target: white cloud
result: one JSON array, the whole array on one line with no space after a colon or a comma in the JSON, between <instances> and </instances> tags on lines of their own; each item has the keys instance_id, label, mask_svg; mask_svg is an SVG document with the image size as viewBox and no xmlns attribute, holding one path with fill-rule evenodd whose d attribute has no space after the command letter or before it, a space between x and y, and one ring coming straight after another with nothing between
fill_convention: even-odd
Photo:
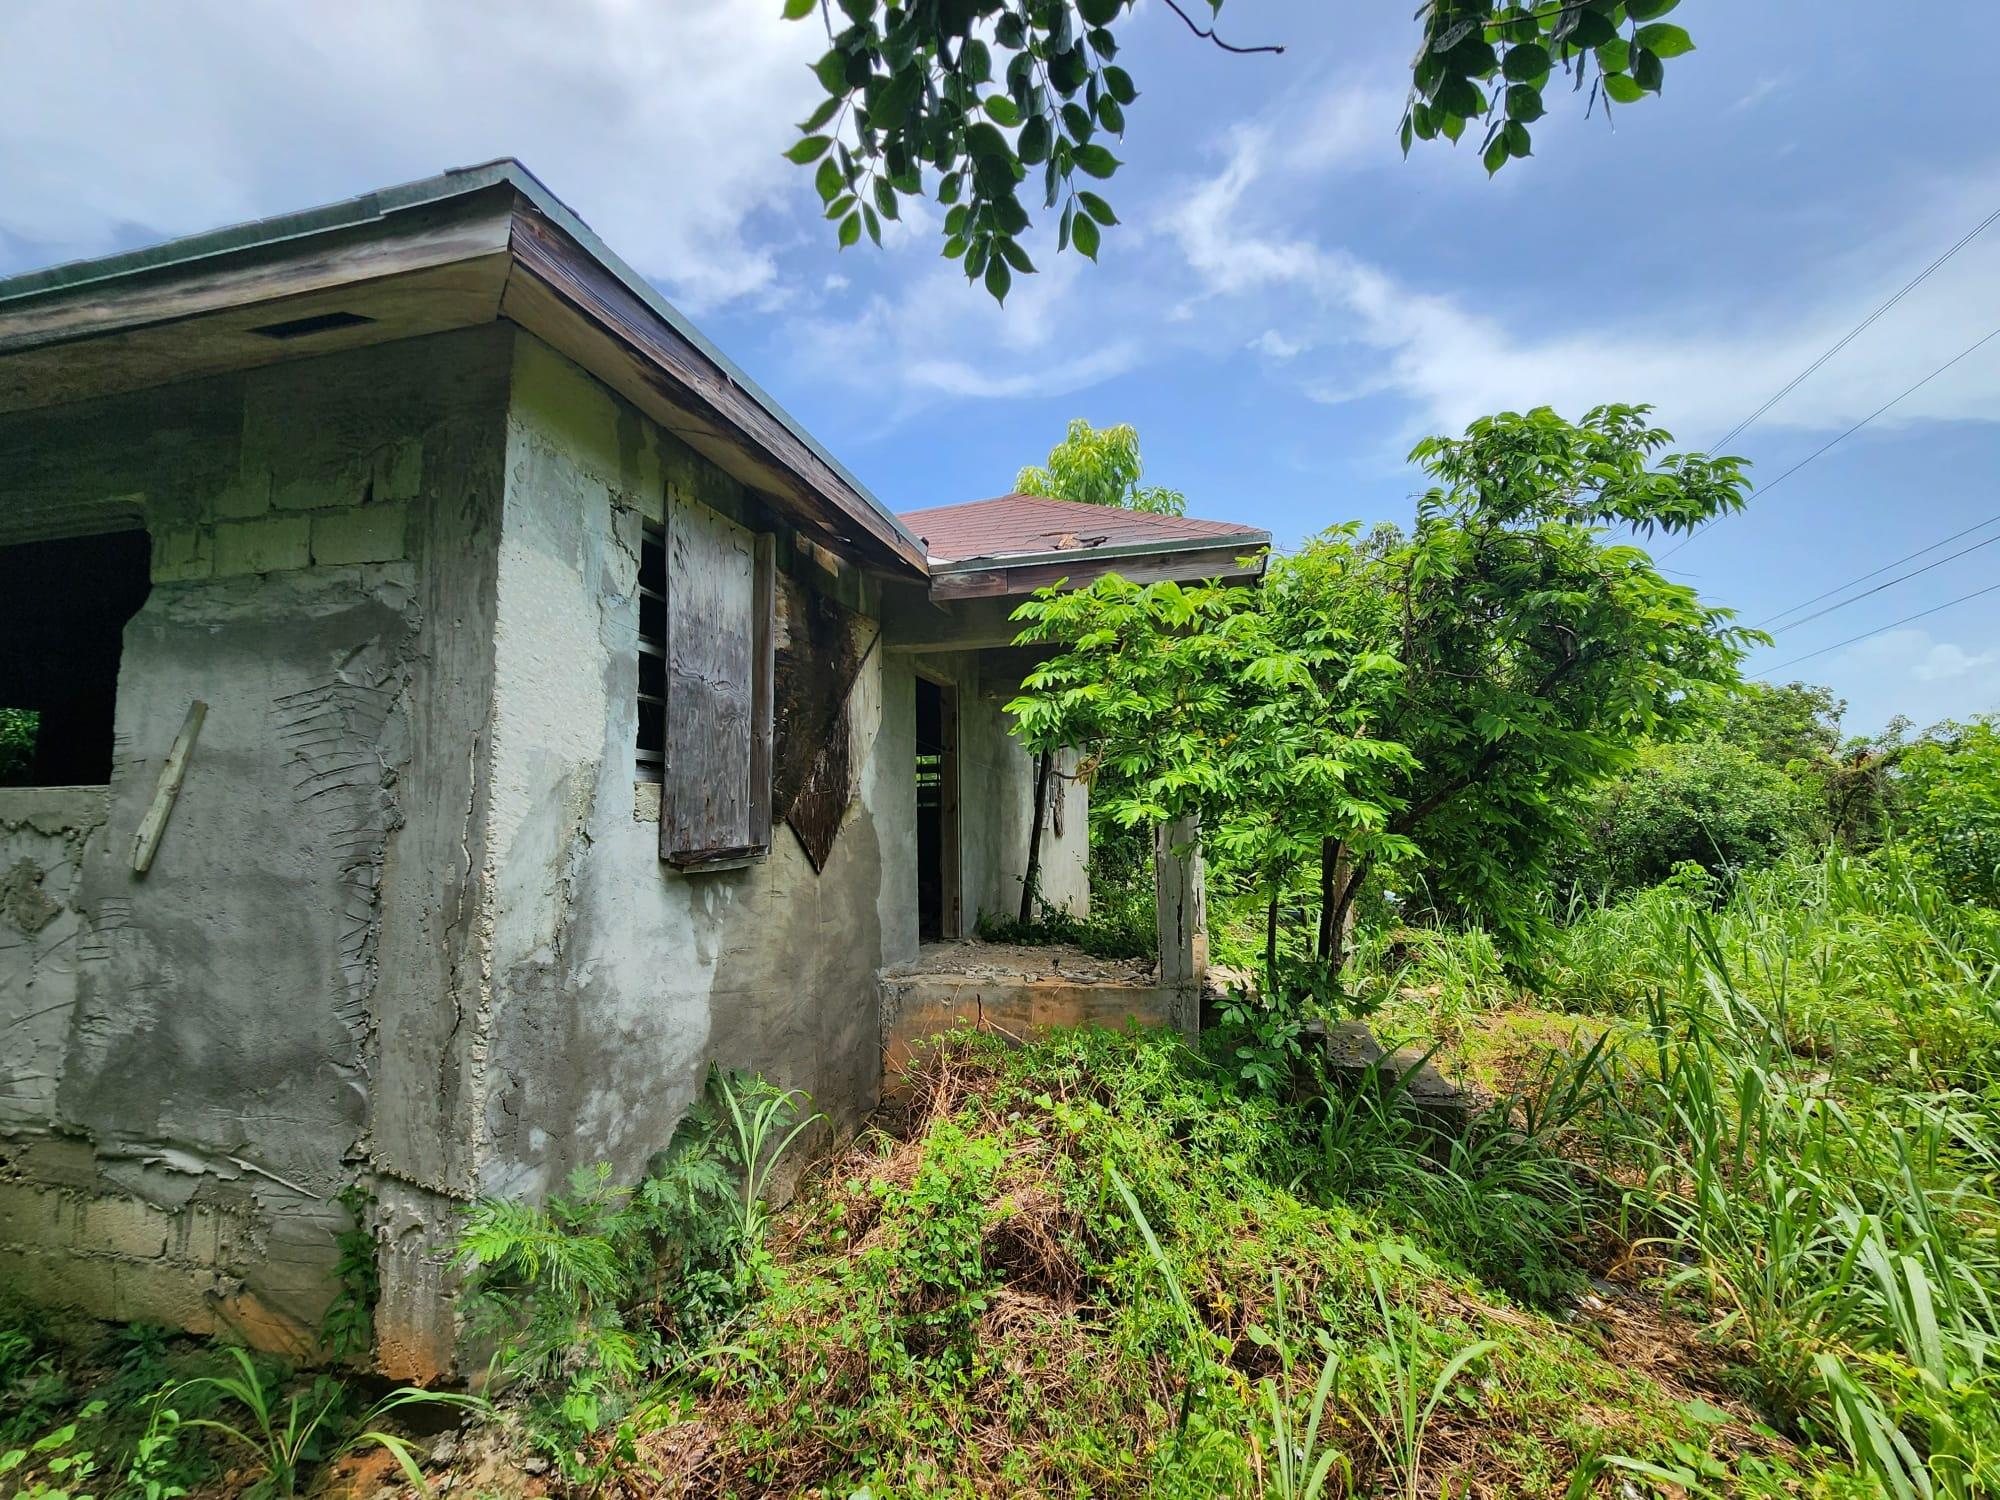
<instances>
[{"instance_id":1,"label":"white cloud","mask_svg":"<svg viewBox=\"0 0 2000 1500\"><path fill-rule=\"evenodd\" d=\"M1311 347L1308 343L1288 337L1274 329L1267 329L1249 342L1248 347L1272 359L1283 361L1293 359Z\"/></svg>"},{"instance_id":2,"label":"white cloud","mask_svg":"<svg viewBox=\"0 0 2000 1500\"><path fill-rule=\"evenodd\" d=\"M1887 215L1884 235L1831 260L1796 257L1816 270L1815 282L1748 314L1727 305L1656 307L1608 317L1595 310L1568 326L1518 328L1457 294L1418 288L1340 247L1283 227L1267 205L1290 200L1288 153L1271 127L1247 125L1230 133L1222 168L1187 187L1163 223L1213 304L1242 304L1244 319L1284 321L1294 339L1337 352L1325 365L1296 361L1301 389L1323 401L1340 391L1398 393L1414 404L1413 426L1453 429L1488 411L1548 404L1573 415L1604 400L1650 401L1666 424L1695 444L1711 440L1753 410L1847 331L1860 316L1977 219L1992 184L1958 183L1929 195L1937 205L1916 219ZM1986 329L1967 319L1968 307L1993 308L1990 288L2000 276L2000 227L1970 246L1770 413L1767 423L1823 430L1857 422L1964 351ZM1927 418L1990 421L2000 417L2000 349L1988 349L1932 380L1878 420L1883 428Z\"/></svg>"},{"instance_id":3,"label":"white cloud","mask_svg":"<svg viewBox=\"0 0 2000 1500\"><path fill-rule=\"evenodd\" d=\"M1786 86L1789 80L1789 74L1763 75L1740 97L1728 108L1731 113L1741 112L1754 108L1770 95Z\"/></svg>"},{"instance_id":4,"label":"white cloud","mask_svg":"<svg viewBox=\"0 0 2000 1500\"><path fill-rule=\"evenodd\" d=\"M1097 283L1083 284L1094 268L1079 265L1075 257L1039 256L1043 272L1016 280L1003 308L956 270L938 265L922 246L932 265L891 280L893 290L874 294L852 318L815 320L801 328L796 347L809 372L820 378L850 377L856 368L871 372L869 392L899 395L905 412L940 398L1012 399L1058 395L1084 388L1134 368L1140 357L1139 341L1123 334L1092 340L1076 336L1100 298Z\"/></svg>"},{"instance_id":5,"label":"white cloud","mask_svg":"<svg viewBox=\"0 0 2000 1500\"><path fill-rule=\"evenodd\" d=\"M772 287L778 268L748 221L812 190L780 154L817 91L803 65L824 45L811 24L782 22L775 6L725 0L585 0L554 7L513 0L477 8L418 6L394 0L350 0L336 7L264 0L192 0L170 7L136 7L105 0L12 0L0 17L0 150L9 162L8 191L0 201L0 251L17 266L100 253L118 246L303 207L499 156L519 156L639 269L697 307Z\"/></svg>"},{"instance_id":6,"label":"white cloud","mask_svg":"<svg viewBox=\"0 0 2000 1500\"><path fill-rule=\"evenodd\" d=\"M1941 639L1921 627L1905 627L1883 633L1778 674L1786 680L1800 678L1827 682L1849 701L1848 728L1859 733L1874 733L1899 713L1922 727L1947 717L1965 717L1978 712L2000 710L2000 644L1968 645Z\"/></svg>"}]
</instances>

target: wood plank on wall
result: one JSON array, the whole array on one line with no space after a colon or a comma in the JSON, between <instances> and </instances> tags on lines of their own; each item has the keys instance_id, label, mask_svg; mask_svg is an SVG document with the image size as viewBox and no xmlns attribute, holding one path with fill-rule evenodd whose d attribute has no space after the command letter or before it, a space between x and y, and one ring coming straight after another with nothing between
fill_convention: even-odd
<instances>
[{"instance_id":1,"label":"wood plank on wall","mask_svg":"<svg viewBox=\"0 0 2000 1500\"><path fill-rule=\"evenodd\" d=\"M770 639L769 630L757 631L754 621L758 576L756 535L699 502L671 496L667 524L666 758L660 830L660 857L682 867L754 853L760 847L754 826L753 752L758 704L757 647Z\"/></svg>"}]
</instances>

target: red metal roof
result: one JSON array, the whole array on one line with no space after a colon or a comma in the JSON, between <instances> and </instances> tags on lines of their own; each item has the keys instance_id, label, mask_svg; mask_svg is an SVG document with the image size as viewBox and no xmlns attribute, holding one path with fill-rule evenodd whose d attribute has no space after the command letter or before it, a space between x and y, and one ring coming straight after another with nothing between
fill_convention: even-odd
<instances>
[{"instance_id":1,"label":"red metal roof","mask_svg":"<svg viewBox=\"0 0 2000 1500\"><path fill-rule=\"evenodd\" d=\"M899 520L924 541L933 564L1094 548L1105 545L1182 544L1241 536L1249 545L1260 545L1270 539L1266 531L1234 523L1154 514L1022 494L1011 494L995 498L901 513Z\"/></svg>"}]
</instances>

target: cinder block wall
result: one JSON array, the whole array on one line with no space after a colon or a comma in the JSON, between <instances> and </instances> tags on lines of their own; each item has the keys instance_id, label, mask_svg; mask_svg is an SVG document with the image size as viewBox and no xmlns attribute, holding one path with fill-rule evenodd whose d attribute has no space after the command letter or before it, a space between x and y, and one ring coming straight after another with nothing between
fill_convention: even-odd
<instances>
[{"instance_id":1,"label":"cinder block wall","mask_svg":"<svg viewBox=\"0 0 2000 1500\"><path fill-rule=\"evenodd\" d=\"M107 788L0 789L0 1283L107 1316L234 1332L270 1348L306 1349L331 1294L340 1187L364 1175L378 1184L385 1247L384 1362L419 1372L449 1347L450 1324L431 1295L450 1206L474 1187L468 1021L481 1007L483 780L511 330L499 325L0 420L0 543L142 524L152 536L152 593L124 632L112 777ZM151 873L133 873L130 846L193 699L209 710Z\"/></svg>"}]
</instances>

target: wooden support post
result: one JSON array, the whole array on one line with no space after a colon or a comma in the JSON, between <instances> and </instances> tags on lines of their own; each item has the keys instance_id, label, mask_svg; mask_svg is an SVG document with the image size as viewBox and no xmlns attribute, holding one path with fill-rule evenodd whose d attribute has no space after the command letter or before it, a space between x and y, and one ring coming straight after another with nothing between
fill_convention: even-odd
<instances>
[{"instance_id":1,"label":"wooden support post","mask_svg":"<svg viewBox=\"0 0 2000 1500\"><path fill-rule=\"evenodd\" d=\"M1191 1034L1198 1029L1200 992L1208 962L1203 865L1199 842L1199 823L1192 815L1159 826L1155 832L1156 919L1158 931L1159 985L1180 992L1179 1014L1182 1029Z\"/></svg>"},{"instance_id":2,"label":"wooden support post","mask_svg":"<svg viewBox=\"0 0 2000 1500\"><path fill-rule=\"evenodd\" d=\"M134 840L132 866L135 873L144 874L149 870L182 785L191 753L205 718L206 706L202 700L194 700L168 754L151 804L140 825Z\"/></svg>"}]
</instances>

